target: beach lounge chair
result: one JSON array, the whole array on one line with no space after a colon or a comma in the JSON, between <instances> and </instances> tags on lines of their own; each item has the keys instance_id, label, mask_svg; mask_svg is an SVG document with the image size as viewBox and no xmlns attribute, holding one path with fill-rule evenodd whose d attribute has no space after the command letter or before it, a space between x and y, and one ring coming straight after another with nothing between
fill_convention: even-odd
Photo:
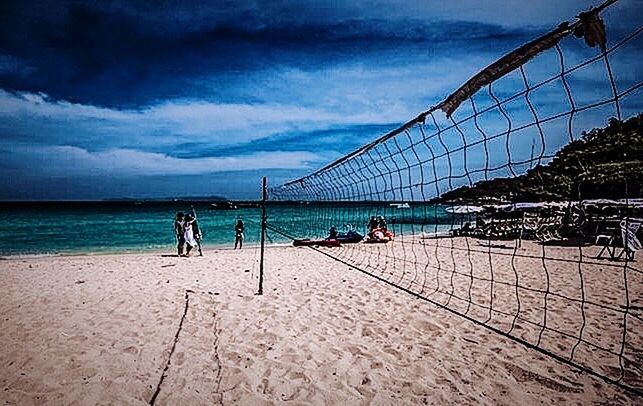
<instances>
[{"instance_id":1,"label":"beach lounge chair","mask_svg":"<svg viewBox=\"0 0 643 406\"><path fill-rule=\"evenodd\" d=\"M540 224L540 217L536 214L529 213L525 213L523 217L522 222L521 239L536 239L536 232L538 231Z\"/></svg>"},{"instance_id":2,"label":"beach lounge chair","mask_svg":"<svg viewBox=\"0 0 643 406\"><path fill-rule=\"evenodd\" d=\"M616 246L616 242L618 238L620 227L616 225L612 219L603 219L596 223L596 238L595 245L602 247L596 258L601 260L604 256L604 253L607 253L609 259L615 259Z\"/></svg>"},{"instance_id":3,"label":"beach lounge chair","mask_svg":"<svg viewBox=\"0 0 643 406\"><path fill-rule=\"evenodd\" d=\"M521 224L515 219L499 219L491 222L488 228L485 229L485 237L492 239L510 239L519 238L521 231Z\"/></svg>"},{"instance_id":4,"label":"beach lounge chair","mask_svg":"<svg viewBox=\"0 0 643 406\"><path fill-rule=\"evenodd\" d=\"M595 244L602 247L596 258L599 259L603 258L606 251L609 259L618 260L624 256L630 260L634 260L635 251L642 249L643 245L636 234L641 228L643 223L643 219L631 218L623 218L619 224L619 228L611 227L606 228L604 233L597 235ZM617 240L619 236L619 230L622 243L622 250L618 252Z\"/></svg>"},{"instance_id":5,"label":"beach lounge chair","mask_svg":"<svg viewBox=\"0 0 643 406\"><path fill-rule=\"evenodd\" d=\"M542 242L546 242L558 240L562 239L560 232L563 225L563 216L558 214L557 215L553 215L543 218L543 220L538 227L534 234L537 239Z\"/></svg>"},{"instance_id":6,"label":"beach lounge chair","mask_svg":"<svg viewBox=\"0 0 643 406\"><path fill-rule=\"evenodd\" d=\"M609 255L609 258L614 259L615 257L615 252L616 248L614 245L615 235L600 234L596 236L595 245L602 247L597 256L595 257L598 259L602 259L605 252Z\"/></svg>"},{"instance_id":7,"label":"beach lounge chair","mask_svg":"<svg viewBox=\"0 0 643 406\"><path fill-rule=\"evenodd\" d=\"M628 260L634 260L635 251L642 249L643 245L637 236L637 234L643 223L643 219L629 218L624 218L620 223L621 234L623 243L623 249L617 257L619 260L624 254Z\"/></svg>"}]
</instances>

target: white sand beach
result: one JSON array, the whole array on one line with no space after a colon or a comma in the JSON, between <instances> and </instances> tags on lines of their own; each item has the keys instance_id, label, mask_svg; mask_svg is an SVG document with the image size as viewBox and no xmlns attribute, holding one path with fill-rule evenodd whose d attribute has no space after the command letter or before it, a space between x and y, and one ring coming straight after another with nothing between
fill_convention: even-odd
<instances>
[{"instance_id":1,"label":"white sand beach","mask_svg":"<svg viewBox=\"0 0 643 406\"><path fill-rule=\"evenodd\" d=\"M256 296L258 270L256 249L206 251L204 257L178 258L157 253L19 258L0 260L0 278L4 290L0 298L0 403L10 405L50 404L79 405L112 404L149 404L156 392L155 405L255 404L361 404L384 405L417 404L640 404L635 395L588 374L583 373L368 276L308 248L270 247L266 251L265 295ZM632 305L641 306L642 279L630 281ZM472 257L476 271L483 272L486 256ZM589 330L588 334L609 336L614 332ZM553 261L550 274L562 275ZM575 249L557 248L563 257ZM597 357L585 356L587 363L597 363ZM530 268L522 257L521 273ZM468 267L470 262L457 259L453 262ZM447 264L449 252L439 248Z\"/></svg>"}]
</instances>

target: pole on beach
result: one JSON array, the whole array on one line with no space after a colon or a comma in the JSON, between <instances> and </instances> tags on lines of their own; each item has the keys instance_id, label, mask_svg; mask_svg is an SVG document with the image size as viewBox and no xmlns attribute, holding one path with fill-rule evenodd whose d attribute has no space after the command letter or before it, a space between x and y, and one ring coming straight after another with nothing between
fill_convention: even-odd
<instances>
[{"instance_id":1,"label":"pole on beach","mask_svg":"<svg viewBox=\"0 0 643 406\"><path fill-rule=\"evenodd\" d=\"M267 191L267 181L266 177L262 177L262 201L261 205L262 209L261 228L261 244L260 253L259 276L259 282L258 295L263 295L263 280L264 258L264 253L265 241L267 222L266 207Z\"/></svg>"}]
</instances>

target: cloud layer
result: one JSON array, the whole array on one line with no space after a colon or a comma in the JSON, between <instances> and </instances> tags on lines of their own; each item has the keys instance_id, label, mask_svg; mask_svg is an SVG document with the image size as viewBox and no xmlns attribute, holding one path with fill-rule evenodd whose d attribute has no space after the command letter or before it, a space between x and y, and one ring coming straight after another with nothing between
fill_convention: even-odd
<instances>
[{"instance_id":1,"label":"cloud layer","mask_svg":"<svg viewBox=\"0 0 643 406\"><path fill-rule=\"evenodd\" d=\"M373 0L360 2L231 1L208 5L191 1L149 7L149 2L127 1L101 2L66 1L4 2L0 18L0 175L5 178L0 199L34 197L83 198L131 192L125 179L181 177L180 188L173 182L158 181L156 194L171 195L201 184L204 176L240 179L232 194L254 196L256 184L240 180L269 172L281 179L311 170L381 135L434 104L494 59L600 1L531 1L458 2ZM607 14L609 39L616 38L628 27L635 25L640 0L622 0ZM640 61L614 56L622 87L641 76ZM595 71L578 72L576 93L588 99L601 90ZM549 62L527 67L532 80L554 74L559 65ZM571 40L568 64L586 57L587 51ZM109 177L113 187L107 192L87 180ZM542 98L552 105L565 99L551 94ZM642 46L638 43L627 55L636 55Z\"/></svg>"}]
</instances>

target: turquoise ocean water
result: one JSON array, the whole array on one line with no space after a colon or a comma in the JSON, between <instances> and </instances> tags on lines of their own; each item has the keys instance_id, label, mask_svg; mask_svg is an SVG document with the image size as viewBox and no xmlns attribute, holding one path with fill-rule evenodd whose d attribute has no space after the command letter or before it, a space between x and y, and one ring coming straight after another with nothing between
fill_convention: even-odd
<instances>
[{"instance_id":1,"label":"turquoise ocean water","mask_svg":"<svg viewBox=\"0 0 643 406\"><path fill-rule=\"evenodd\" d=\"M36 203L0 203L0 255L62 254L67 253L164 251L174 252L173 218L177 211L189 211L191 204L178 202L100 202L64 203L58 202L54 204ZM270 225L298 238L317 238L325 236L329 227L334 225L340 232L348 225L363 233L371 215L385 215L397 234L429 232L444 228L451 220L441 207L431 206L414 207L410 209L395 209L386 204L348 205L281 204L268 206L267 211ZM194 207L204 236L203 246L232 246L234 241L234 226L238 218L246 224L246 245L255 244L259 242L261 210L257 208L243 208L235 210L211 210L209 203L194 203ZM268 243L285 243L291 240L276 232L268 231Z\"/></svg>"}]
</instances>

